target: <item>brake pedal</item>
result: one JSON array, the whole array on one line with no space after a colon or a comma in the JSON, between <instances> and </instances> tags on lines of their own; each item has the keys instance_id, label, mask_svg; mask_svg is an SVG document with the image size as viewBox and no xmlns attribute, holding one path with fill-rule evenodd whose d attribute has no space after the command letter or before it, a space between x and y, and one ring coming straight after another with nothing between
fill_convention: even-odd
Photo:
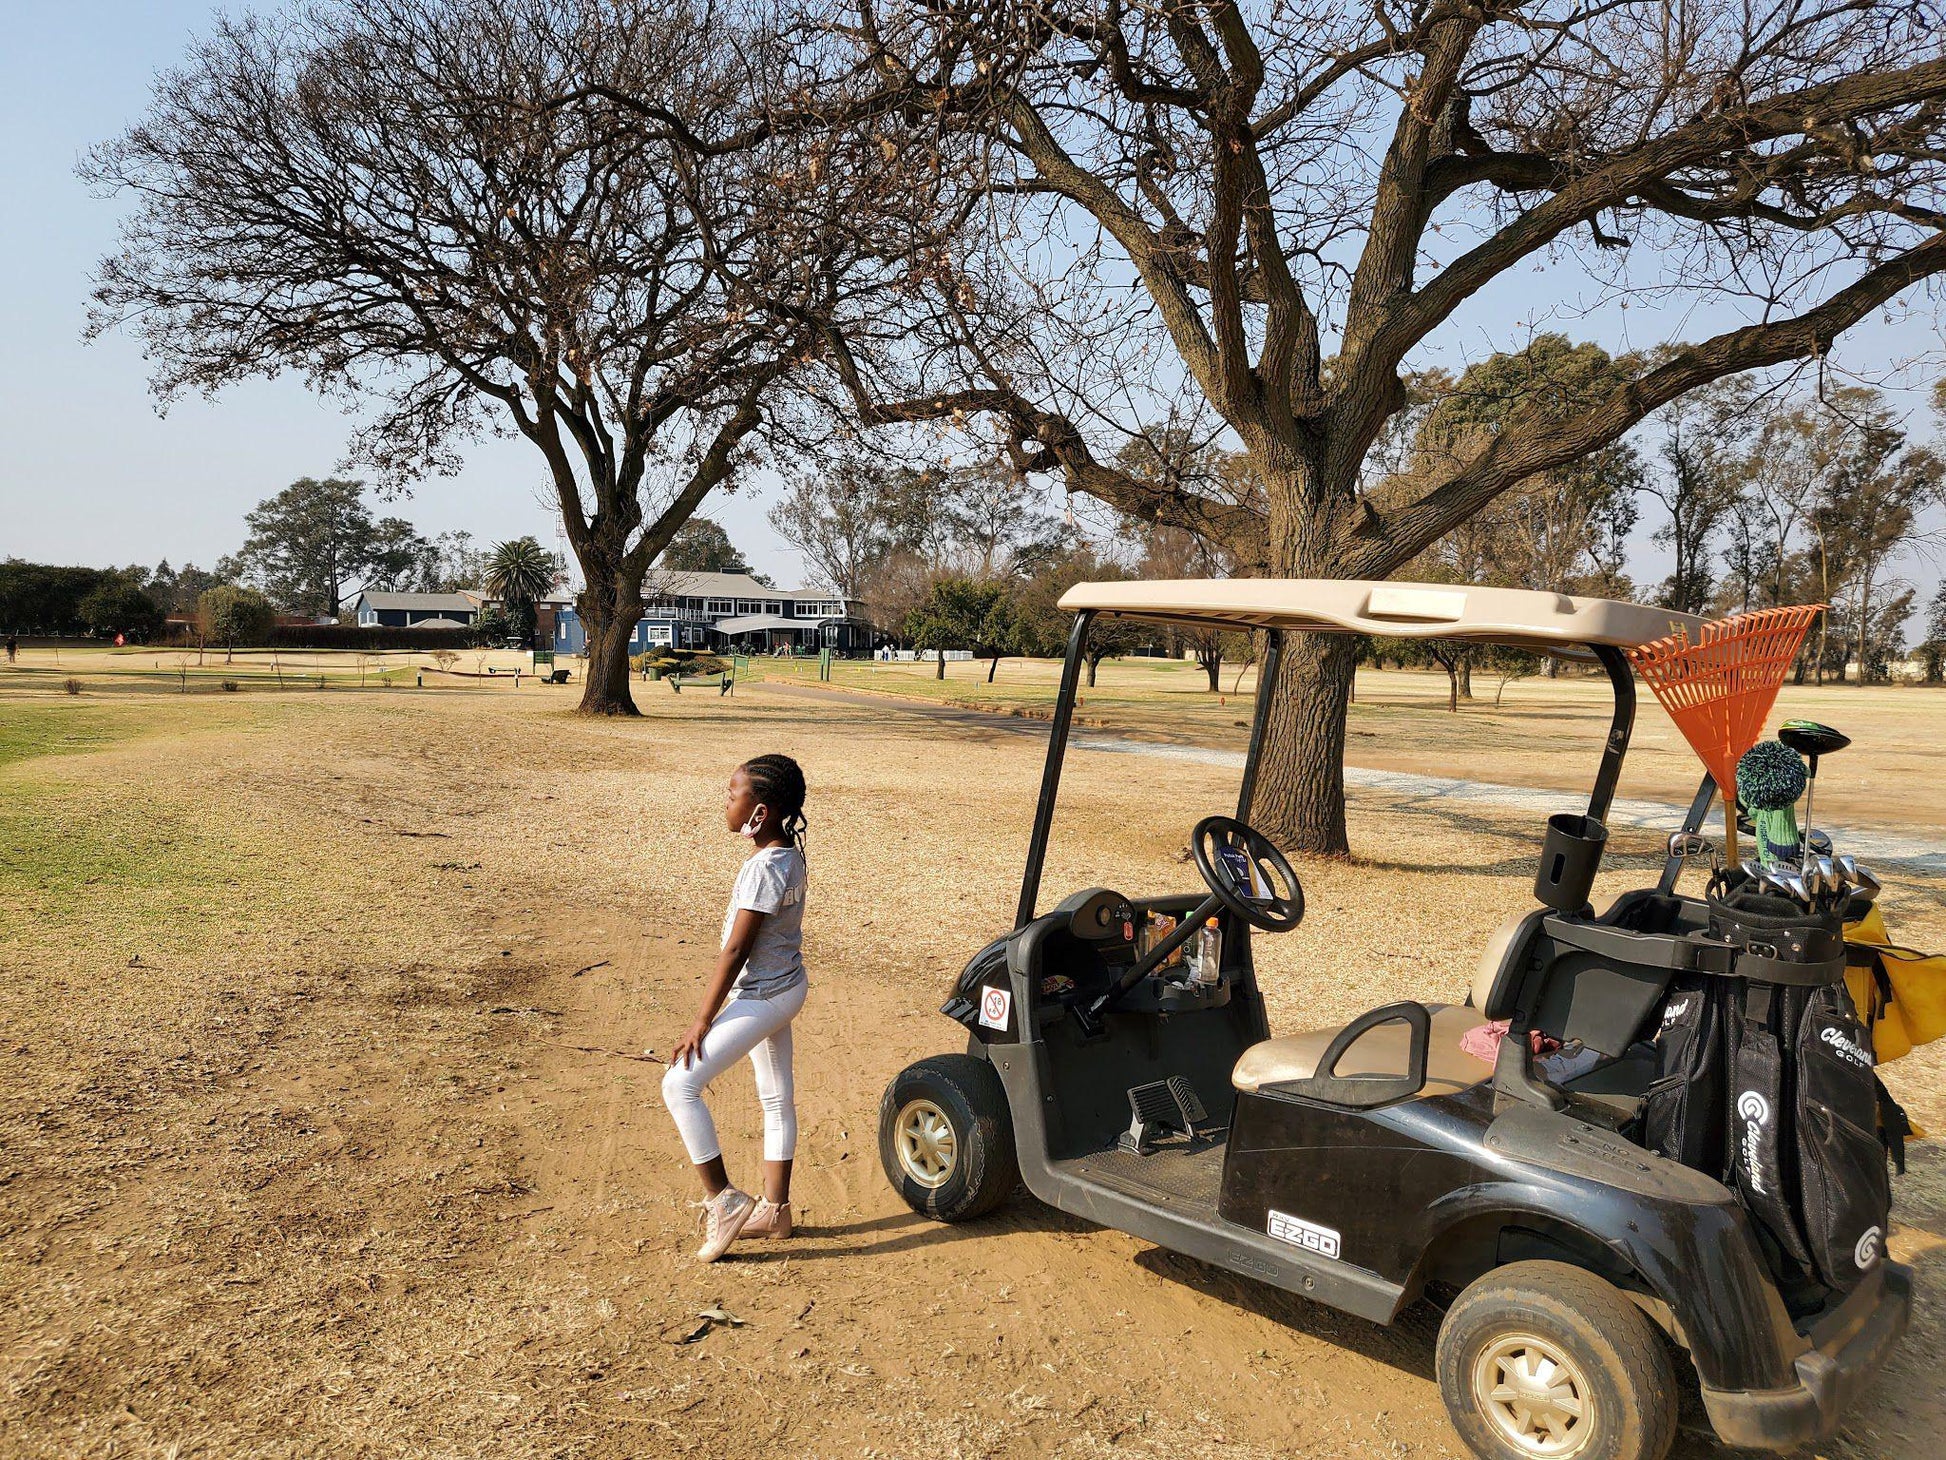
<instances>
[{"instance_id":1,"label":"brake pedal","mask_svg":"<svg viewBox=\"0 0 1946 1460\"><path fill-rule=\"evenodd\" d=\"M1196 1134L1196 1124L1207 1118L1207 1113L1187 1079L1179 1075L1131 1088L1128 1092L1132 1115L1131 1126L1117 1140L1118 1149L1140 1155L1152 1154L1154 1142L1159 1133L1173 1130L1193 1139Z\"/></svg>"}]
</instances>

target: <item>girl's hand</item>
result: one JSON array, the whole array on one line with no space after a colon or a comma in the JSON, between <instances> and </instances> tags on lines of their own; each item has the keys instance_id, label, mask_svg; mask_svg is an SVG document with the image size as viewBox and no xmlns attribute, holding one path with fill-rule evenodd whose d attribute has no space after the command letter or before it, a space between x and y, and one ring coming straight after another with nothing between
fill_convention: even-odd
<instances>
[{"instance_id":1,"label":"girl's hand","mask_svg":"<svg viewBox=\"0 0 1946 1460\"><path fill-rule=\"evenodd\" d=\"M700 1054L700 1046L711 1026L710 1020L699 1018L678 1040L671 1053L671 1066L680 1064L684 1068L689 1067L695 1057Z\"/></svg>"}]
</instances>

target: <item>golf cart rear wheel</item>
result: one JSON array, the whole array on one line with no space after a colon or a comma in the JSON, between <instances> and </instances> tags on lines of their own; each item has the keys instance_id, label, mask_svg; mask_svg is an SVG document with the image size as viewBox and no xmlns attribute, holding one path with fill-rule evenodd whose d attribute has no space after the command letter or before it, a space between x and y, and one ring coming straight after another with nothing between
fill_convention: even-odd
<instances>
[{"instance_id":1,"label":"golf cart rear wheel","mask_svg":"<svg viewBox=\"0 0 1946 1460\"><path fill-rule=\"evenodd\" d=\"M893 1079L880 1101L879 1147L882 1166L892 1185L914 1210L948 1223L969 1220L988 1213L1010 1194L1019 1180L1010 1115L1000 1078L987 1062L965 1055L940 1055L914 1063Z\"/></svg>"},{"instance_id":2,"label":"golf cart rear wheel","mask_svg":"<svg viewBox=\"0 0 1946 1460\"><path fill-rule=\"evenodd\" d=\"M1437 1373L1452 1422L1467 1445L1484 1460L1662 1460L1674 1440L1677 1418L1674 1370L1663 1337L1637 1306L1615 1287L1589 1271L1562 1263L1529 1260L1491 1271L1465 1289L1447 1313L1438 1338Z\"/></svg>"}]
</instances>

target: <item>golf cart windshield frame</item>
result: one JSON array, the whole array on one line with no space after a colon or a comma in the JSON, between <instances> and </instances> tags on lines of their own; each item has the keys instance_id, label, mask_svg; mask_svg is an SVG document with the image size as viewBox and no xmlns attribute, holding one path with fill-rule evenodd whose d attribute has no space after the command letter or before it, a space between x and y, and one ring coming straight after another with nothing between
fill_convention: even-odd
<instances>
[{"instance_id":1,"label":"golf cart windshield frame","mask_svg":"<svg viewBox=\"0 0 1946 1460\"><path fill-rule=\"evenodd\" d=\"M1084 608L1076 613L1062 670L1017 909L1015 929L1023 928L1035 918L1044 865L1087 645L1098 611ZM1604 820L1610 809L1631 737L1636 708L1636 693L1632 671L1622 650L1604 643L1579 644L1605 671L1614 695L1614 710L1586 812L1594 820ZM1235 817L1247 823L1268 722L1271 697L1262 688L1276 682L1288 632L1328 632L1332 630L1265 628L1266 643L1259 669L1255 707ZM1123 611L1112 616L1161 623L1164 618ZM1536 647L1523 639L1522 647Z\"/></svg>"}]
</instances>

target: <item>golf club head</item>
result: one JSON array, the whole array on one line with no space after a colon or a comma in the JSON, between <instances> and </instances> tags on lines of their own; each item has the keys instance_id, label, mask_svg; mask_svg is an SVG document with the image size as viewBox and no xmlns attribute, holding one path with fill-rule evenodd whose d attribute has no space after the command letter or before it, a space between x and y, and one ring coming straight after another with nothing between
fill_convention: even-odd
<instances>
[{"instance_id":1,"label":"golf club head","mask_svg":"<svg viewBox=\"0 0 1946 1460\"><path fill-rule=\"evenodd\" d=\"M1840 874L1848 884L1855 886L1860 885L1859 865L1853 855L1841 854L1834 858L1834 862Z\"/></svg>"},{"instance_id":2,"label":"golf club head","mask_svg":"<svg viewBox=\"0 0 1946 1460\"><path fill-rule=\"evenodd\" d=\"M1790 897L1808 907L1814 903L1814 895L1805 877L1801 872L1785 871L1772 874L1774 878Z\"/></svg>"},{"instance_id":3,"label":"golf club head","mask_svg":"<svg viewBox=\"0 0 1946 1460\"><path fill-rule=\"evenodd\" d=\"M1851 858L1852 862L1854 897L1869 903L1875 900L1883 886L1878 876L1869 868L1857 863Z\"/></svg>"},{"instance_id":4,"label":"golf club head","mask_svg":"<svg viewBox=\"0 0 1946 1460\"><path fill-rule=\"evenodd\" d=\"M1817 890L1826 894L1834 894L1842 891L1845 884L1832 859L1829 855L1813 857L1813 864L1819 885Z\"/></svg>"},{"instance_id":5,"label":"golf club head","mask_svg":"<svg viewBox=\"0 0 1946 1460\"><path fill-rule=\"evenodd\" d=\"M1777 739L1800 754L1809 757L1831 754L1851 744L1850 737L1830 727L1810 720L1786 720L1777 731Z\"/></svg>"},{"instance_id":6,"label":"golf club head","mask_svg":"<svg viewBox=\"0 0 1946 1460\"><path fill-rule=\"evenodd\" d=\"M1808 847L1813 856L1830 857L1833 851L1832 839L1824 829L1811 829L1808 834Z\"/></svg>"},{"instance_id":7,"label":"golf club head","mask_svg":"<svg viewBox=\"0 0 1946 1460\"><path fill-rule=\"evenodd\" d=\"M1668 857L1685 861L1706 856L1712 859L1713 864L1720 865L1720 855L1714 843L1706 836L1698 832L1678 831L1670 835L1667 845Z\"/></svg>"}]
</instances>

